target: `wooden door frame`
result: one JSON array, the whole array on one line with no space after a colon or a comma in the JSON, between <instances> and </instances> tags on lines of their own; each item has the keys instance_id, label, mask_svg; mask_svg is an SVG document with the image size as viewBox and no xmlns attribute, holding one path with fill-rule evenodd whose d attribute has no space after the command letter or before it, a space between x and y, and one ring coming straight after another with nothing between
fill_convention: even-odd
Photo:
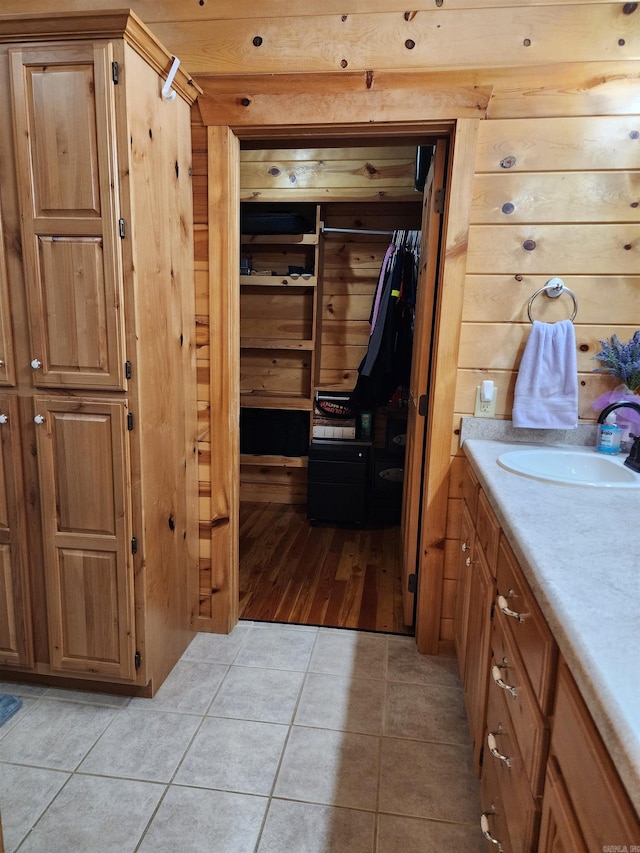
<instances>
[{"instance_id":1,"label":"wooden door frame","mask_svg":"<svg viewBox=\"0 0 640 853\"><path fill-rule=\"evenodd\" d=\"M440 628L450 465L457 368L476 141L480 119L445 115L421 122L353 124L336 122L335 115L349 116L349 101L345 100L341 110L339 102L332 114L334 120L314 125L312 138L325 140L357 137L374 141L379 137L429 135L450 131L450 149L442 241L439 291L436 302L424 477L416 616L416 642L419 652L437 655L441 649ZM209 291L211 319L210 374L211 402L210 414L212 499L212 616L198 625L204 630L227 633L238 623L239 399L239 152L240 139L276 140L292 137L291 129L279 124L246 127L216 126L208 123Z\"/></svg>"}]
</instances>

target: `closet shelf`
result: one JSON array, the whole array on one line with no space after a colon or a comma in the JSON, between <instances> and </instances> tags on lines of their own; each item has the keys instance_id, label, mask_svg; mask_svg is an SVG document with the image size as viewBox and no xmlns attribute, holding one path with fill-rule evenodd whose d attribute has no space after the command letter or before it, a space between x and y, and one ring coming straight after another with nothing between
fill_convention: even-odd
<instances>
[{"instance_id":1,"label":"closet shelf","mask_svg":"<svg viewBox=\"0 0 640 853\"><path fill-rule=\"evenodd\" d=\"M304 456L294 457L278 455L264 455L240 453L240 464L249 466L264 467L307 468L308 464L308 457Z\"/></svg>"},{"instance_id":2,"label":"closet shelf","mask_svg":"<svg viewBox=\"0 0 640 853\"><path fill-rule=\"evenodd\" d=\"M254 275L240 275L240 285L245 286L268 287L287 287L308 288L317 286L317 277L313 276L306 278L300 277L295 279L288 275L285 274L281 275L264 276Z\"/></svg>"},{"instance_id":3,"label":"closet shelf","mask_svg":"<svg viewBox=\"0 0 640 853\"><path fill-rule=\"evenodd\" d=\"M298 340L269 338L243 337L240 341L240 349L260 349L283 350L312 351L315 343L311 340Z\"/></svg>"},{"instance_id":4,"label":"closet shelf","mask_svg":"<svg viewBox=\"0 0 640 853\"><path fill-rule=\"evenodd\" d=\"M313 403L312 399L298 396L290 396L265 392L254 392L250 394L241 394L240 399L240 406L246 408L286 409L288 410L311 411Z\"/></svg>"},{"instance_id":5,"label":"closet shelf","mask_svg":"<svg viewBox=\"0 0 640 853\"><path fill-rule=\"evenodd\" d=\"M318 233L290 234L254 235L241 234L241 245L247 245L257 244L262 245L317 245L319 240Z\"/></svg>"}]
</instances>

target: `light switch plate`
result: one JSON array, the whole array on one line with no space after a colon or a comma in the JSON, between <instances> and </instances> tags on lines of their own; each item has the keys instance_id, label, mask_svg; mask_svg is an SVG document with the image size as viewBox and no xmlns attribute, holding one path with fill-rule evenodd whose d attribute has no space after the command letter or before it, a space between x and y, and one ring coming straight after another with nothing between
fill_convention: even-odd
<instances>
[{"instance_id":1,"label":"light switch plate","mask_svg":"<svg viewBox=\"0 0 640 853\"><path fill-rule=\"evenodd\" d=\"M484 402L481 399L481 386L477 386L476 391L476 400L474 414L475 417L495 418L496 406L496 399L498 391L498 388L494 386L492 401Z\"/></svg>"}]
</instances>

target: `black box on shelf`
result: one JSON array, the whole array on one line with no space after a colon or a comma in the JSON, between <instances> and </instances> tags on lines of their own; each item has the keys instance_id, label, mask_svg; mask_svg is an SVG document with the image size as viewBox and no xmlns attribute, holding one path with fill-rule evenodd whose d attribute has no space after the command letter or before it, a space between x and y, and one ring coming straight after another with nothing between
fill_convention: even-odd
<instances>
[{"instance_id":1,"label":"black box on shelf","mask_svg":"<svg viewBox=\"0 0 640 853\"><path fill-rule=\"evenodd\" d=\"M309 447L309 413L304 411L290 410L277 410L243 407L240 411L240 452L248 454L290 456L307 456Z\"/></svg>"}]
</instances>

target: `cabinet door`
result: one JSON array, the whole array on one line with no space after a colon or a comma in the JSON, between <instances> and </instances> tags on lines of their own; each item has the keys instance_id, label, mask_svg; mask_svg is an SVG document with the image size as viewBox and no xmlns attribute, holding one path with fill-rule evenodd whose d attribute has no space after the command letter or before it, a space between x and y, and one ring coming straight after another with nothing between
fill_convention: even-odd
<instances>
[{"instance_id":1,"label":"cabinet door","mask_svg":"<svg viewBox=\"0 0 640 853\"><path fill-rule=\"evenodd\" d=\"M458 570L456 594L455 625L455 644L460 674L464 682L465 672L470 583L473 566L474 528L466 504L462 512L458 562Z\"/></svg>"},{"instance_id":2,"label":"cabinet door","mask_svg":"<svg viewBox=\"0 0 640 853\"><path fill-rule=\"evenodd\" d=\"M33 662L26 551L26 540L23 514L24 504L19 436L17 399L6 395L0 395L0 663L21 666L31 666Z\"/></svg>"},{"instance_id":3,"label":"cabinet door","mask_svg":"<svg viewBox=\"0 0 640 853\"><path fill-rule=\"evenodd\" d=\"M492 576L486 564L482 551L475 546L469 590L469 607L464 685L468 719L474 750L474 759L476 770L479 776L484 734L489 673L491 610L494 595L494 585Z\"/></svg>"},{"instance_id":4,"label":"cabinet door","mask_svg":"<svg viewBox=\"0 0 640 853\"><path fill-rule=\"evenodd\" d=\"M538 853L588 853L577 823L571 804L560 774L557 769L555 759L551 756L548 763L542 808L541 828L539 840Z\"/></svg>"},{"instance_id":5,"label":"cabinet door","mask_svg":"<svg viewBox=\"0 0 640 853\"><path fill-rule=\"evenodd\" d=\"M8 282L6 268L2 212L0 207L0 386L10 386L15 385L14 360Z\"/></svg>"},{"instance_id":6,"label":"cabinet door","mask_svg":"<svg viewBox=\"0 0 640 853\"><path fill-rule=\"evenodd\" d=\"M115 149L115 115L110 44L10 49L16 148L16 165L22 222L23 250L35 385L49 387L123 389L124 354L121 263L118 230L119 209Z\"/></svg>"},{"instance_id":7,"label":"cabinet door","mask_svg":"<svg viewBox=\"0 0 640 853\"><path fill-rule=\"evenodd\" d=\"M71 399L36 397L35 402L36 421L45 418L36 428L44 548L51 663L54 670L97 673L106 676L129 678L134 676L133 568L131 564L131 532L128 494L130 481L125 403L118 402L83 402Z\"/></svg>"}]
</instances>

